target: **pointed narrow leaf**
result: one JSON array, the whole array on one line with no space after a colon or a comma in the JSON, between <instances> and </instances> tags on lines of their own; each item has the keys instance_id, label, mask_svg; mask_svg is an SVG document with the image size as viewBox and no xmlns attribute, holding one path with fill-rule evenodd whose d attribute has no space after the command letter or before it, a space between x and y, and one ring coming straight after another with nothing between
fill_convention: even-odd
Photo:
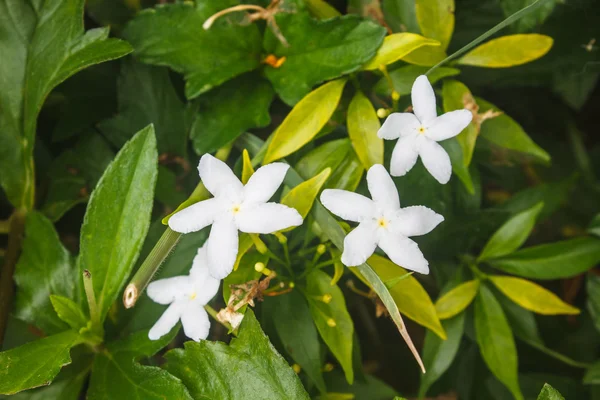
<instances>
[{"instance_id":1,"label":"pointed narrow leaf","mask_svg":"<svg viewBox=\"0 0 600 400\"><path fill-rule=\"evenodd\" d=\"M511 329L500 305L492 293L486 286L482 286L475 300L475 327L477 342L479 346L481 354L485 362L494 375L508 388L517 400L523 400L524 398L519 387L518 376L518 367L516 347Z\"/></svg>"},{"instance_id":2,"label":"pointed narrow leaf","mask_svg":"<svg viewBox=\"0 0 600 400\"><path fill-rule=\"evenodd\" d=\"M87 325L88 319L78 304L74 303L72 300L62 296L55 295L51 295L50 298L53 307L60 319L67 323L72 329L77 330Z\"/></svg>"},{"instance_id":3,"label":"pointed narrow leaf","mask_svg":"<svg viewBox=\"0 0 600 400\"><path fill-rule=\"evenodd\" d=\"M242 167L242 175L241 179L243 184L245 185L253 174L255 173L248 151L244 148L242 155L243 164Z\"/></svg>"},{"instance_id":4,"label":"pointed narrow leaf","mask_svg":"<svg viewBox=\"0 0 600 400\"><path fill-rule=\"evenodd\" d=\"M274 133L273 138L268 148L262 164L267 164L276 160L284 157L294 152L312 140L321 129L329 120L337 106L347 79L339 79L327 83L314 90L297 103Z\"/></svg>"},{"instance_id":5,"label":"pointed narrow leaf","mask_svg":"<svg viewBox=\"0 0 600 400\"><path fill-rule=\"evenodd\" d=\"M102 320L106 315L108 310L119 294L134 265L148 230L153 203L154 188L157 175L157 153L153 127L149 126L136 134L120 151L105 172L91 196L81 230L81 251L79 257L80 268L91 272L97 301Z\"/></svg>"},{"instance_id":6,"label":"pointed narrow leaf","mask_svg":"<svg viewBox=\"0 0 600 400\"><path fill-rule=\"evenodd\" d=\"M553 44L553 39L549 36L537 34L516 34L501 37L491 40L473 49L458 60L458 64L492 68L503 68L515 66L530 62L542 57L550 50Z\"/></svg>"},{"instance_id":7,"label":"pointed narrow leaf","mask_svg":"<svg viewBox=\"0 0 600 400\"><path fill-rule=\"evenodd\" d=\"M438 316L441 319L448 319L460 313L469 306L477 294L480 284L479 280L473 280L462 283L446 293L437 300L435 304L435 308Z\"/></svg>"},{"instance_id":8,"label":"pointed narrow leaf","mask_svg":"<svg viewBox=\"0 0 600 400\"><path fill-rule=\"evenodd\" d=\"M353 98L349 106L347 116L347 124L348 132L353 148L367 171L373 164L383 164L384 152L384 148L383 139L378 138L377 133L381 125L374 108L370 101L362 92L358 91Z\"/></svg>"},{"instance_id":9,"label":"pointed narrow leaf","mask_svg":"<svg viewBox=\"0 0 600 400\"><path fill-rule=\"evenodd\" d=\"M555 389L547 383L543 386L542 390L537 398L537 400L565 400L563 396Z\"/></svg>"},{"instance_id":10,"label":"pointed narrow leaf","mask_svg":"<svg viewBox=\"0 0 600 400\"><path fill-rule=\"evenodd\" d=\"M440 46L440 42L414 33L402 32L404 33L397 33L386 36L381 46L374 57L361 68L364 70L375 70L379 68L393 63L401 59L411 53L415 50L424 46Z\"/></svg>"},{"instance_id":11,"label":"pointed narrow leaf","mask_svg":"<svg viewBox=\"0 0 600 400\"><path fill-rule=\"evenodd\" d=\"M281 204L283 204L296 209L304 219L308 215L321 189L329 177L331 172L331 168L325 168L322 172L310 179L309 179L290 190L281 200Z\"/></svg>"},{"instance_id":12,"label":"pointed narrow leaf","mask_svg":"<svg viewBox=\"0 0 600 400\"><path fill-rule=\"evenodd\" d=\"M539 214L544 207L544 203L539 203L534 206L512 217L503 225L497 230L487 243L479 256L478 260L481 261L491 258L502 256L510 253L518 249L528 238L535 225L536 219Z\"/></svg>"},{"instance_id":13,"label":"pointed narrow leaf","mask_svg":"<svg viewBox=\"0 0 600 400\"><path fill-rule=\"evenodd\" d=\"M443 101L443 106L444 112L448 112L461 109L465 109L472 102L476 105L475 101L468 87L462 83L455 80L445 80L442 91ZM471 162L479 130L474 121L472 121L456 138L461 147L463 154L463 165L468 167Z\"/></svg>"},{"instance_id":14,"label":"pointed narrow leaf","mask_svg":"<svg viewBox=\"0 0 600 400\"><path fill-rule=\"evenodd\" d=\"M440 41L442 50L447 48L452 36L454 29L454 13L455 7L454 0L416 0L416 16L422 34L426 37Z\"/></svg>"}]
</instances>

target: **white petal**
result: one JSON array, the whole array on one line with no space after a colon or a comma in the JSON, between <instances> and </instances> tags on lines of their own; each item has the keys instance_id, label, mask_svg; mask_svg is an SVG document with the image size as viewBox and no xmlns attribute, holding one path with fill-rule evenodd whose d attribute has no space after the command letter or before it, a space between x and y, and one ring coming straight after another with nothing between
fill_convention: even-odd
<instances>
[{"instance_id":1,"label":"white petal","mask_svg":"<svg viewBox=\"0 0 600 400\"><path fill-rule=\"evenodd\" d=\"M449 112L442 115L434 119L427 128L425 135L432 140L439 141L445 140L453 137L459 134L468 126L472 119L473 116L470 110L463 109Z\"/></svg>"},{"instance_id":2,"label":"white petal","mask_svg":"<svg viewBox=\"0 0 600 400\"><path fill-rule=\"evenodd\" d=\"M423 235L430 232L440 223L445 220L443 216L424 206L413 206L409 207L403 208L396 212L396 218L391 223L391 227L390 228L394 233L409 237Z\"/></svg>"},{"instance_id":3,"label":"white petal","mask_svg":"<svg viewBox=\"0 0 600 400\"><path fill-rule=\"evenodd\" d=\"M168 333L176 325L180 318L183 310L182 304L177 303L173 303L168 307L158 320L149 331L148 336L150 340L156 340Z\"/></svg>"},{"instance_id":4,"label":"white petal","mask_svg":"<svg viewBox=\"0 0 600 400\"><path fill-rule=\"evenodd\" d=\"M424 138L421 143L419 150L419 154L425 167L436 180L441 184L445 184L449 181L452 171L450 159L446 151L436 142L427 138Z\"/></svg>"},{"instance_id":5,"label":"white petal","mask_svg":"<svg viewBox=\"0 0 600 400\"><path fill-rule=\"evenodd\" d=\"M394 263L406 269L415 271L424 274L428 274L429 272L428 262L424 257L417 244L410 239L400 235L396 235L389 232L382 234L379 242L379 246Z\"/></svg>"},{"instance_id":6,"label":"white petal","mask_svg":"<svg viewBox=\"0 0 600 400\"><path fill-rule=\"evenodd\" d=\"M192 290L195 296L195 300L204 304L205 304L213 298L219 289L220 284L220 280L215 278L210 275L210 270L208 265L207 248L206 244L199 249L197 254L193 261L192 267L190 271L190 275L192 282Z\"/></svg>"},{"instance_id":7,"label":"white petal","mask_svg":"<svg viewBox=\"0 0 600 400\"><path fill-rule=\"evenodd\" d=\"M147 292L148 296L155 302L162 304L169 304L178 299L182 298L191 286L191 282L189 276L177 276L172 278L160 279L152 282L148 285Z\"/></svg>"},{"instance_id":8,"label":"white petal","mask_svg":"<svg viewBox=\"0 0 600 400\"><path fill-rule=\"evenodd\" d=\"M252 175L244 188L244 203L263 203L268 201L275 193L281 184L289 168L289 165L284 163L271 163L260 168Z\"/></svg>"},{"instance_id":9,"label":"white petal","mask_svg":"<svg viewBox=\"0 0 600 400\"><path fill-rule=\"evenodd\" d=\"M187 307L183 312L181 318L184 332L186 336L195 341L199 341L207 338L209 333L210 323L208 315L203 306L200 302L194 302Z\"/></svg>"},{"instance_id":10,"label":"white petal","mask_svg":"<svg viewBox=\"0 0 600 400\"><path fill-rule=\"evenodd\" d=\"M425 75L420 75L415 81L412 87L411 95L413 110L415 114L422 124L433 120L437 116L435 95L432 87Z\"/></svg>"},{"instance_id":11,"label":"white petal","mask_svg":"<svg viewBox=\"0 0 600 400\"><path fill-rule=\"evenodd\" d=\"M237 195L241 198L243 191L243 185L230 168L222 161L209 154L202 155L198 168L201 179L208 191L216 197L225 195L229 197Z\"/></svg>"},{"instance_id":12,"label":"white petal","mask_svg":"<svg viewBox=\"0 0 600 400\"><path fill-rule=\"evenodd\" d=\"M419 121L415 115L411 113L392 113L387 118L379 130L377 134L379 138L390 140L397 139L398 137L410 135L416 131L421 125Z\"/></svg>"},{"instance_id":13,"label":"white petal","mask_svg":"<svg viewBox=\"0 0 600 400\"><path fill-rule=\"evenodd\" d=\"M353 192L337 189L327 189L322 192L320 198L321 202L325 208L342 219L356 222L360 222L367 218L372 218L375 212L375 206L372 200L362 195Z\"/></svg>"},{"instance_id":14,"label":"white petal","mask_svg":"<svg viewBox=\"0 0 600 400\"><path fill-rule=\"evenodd\" d=\"M186 233L198 231L213 223L215 217L223 208L223 204L217 199L213 198L207 200L201 201L190 206L176 213L170 217L168 222L171 229L177 232Z\"/></svg>"},{"instance_id":15,"label":"white petal","mask_svg":"<svg viewBox=\"0 0 600 400\"><path fill-rule=\"evenodd\" d=\"M296 209L277 203L265 203L263 204L258 204L252 207L243 209L238 212L235 217L237 225L240 231L247 233L251 233L266 234L271 233L294 226L302 225L303 219Z\"/></svg>"},{"instance_id":16,"label":"white petal","mask_svg":"<svg viewBox=\"0 0 600 400\"><path fill-rule=\"evenodd\" d=\"M394 211L400 209L400 203L397 189L391 177L382 165L376 164L371 167L367 173L367 178L368 188L372 198L376 205L383 210L388 211Z\"/></svg>"},{"instance_id":17,"label":"white petal","mask_svg":"<svg viewBox=\"0 0 600 400\"><path fill-rule=\"evenodd\" d=\"M226 217L217 219L212 226L207 245L207 252L210 274L217 279L223 279L232 271L238 252L238 229L233 219Z\"/></svg>"},{"instance_id":18,"label":"white petal","mask_svg":"<svg viewBox=\"0 0 600 400\"><path fill-rule=\"evenodd\" d=\"M193 260L192 266L190 271L190 275L194 281L205 281L206 277L210 276L209 272L208 261L207 248L208 250L207 241L206 241L203 246L199 248L196 255Z\"/></svg>"},{"instance_id":19,"label":"white petal","mask_svg":"<svg viewBox=\"0 0 600 400\"><path fill-rule=\"evenodd\" d=\"M391 159L390 166L390 172L392 176L403 176L412 169L416 162L418 157L418 152L416 148L416 136L407 136L399 139L394 148Z\"/></svg>"},{"instance_id":20,"label":"white petal","mask_svg":"<svg viewBox=\"0 0 600 400\"><path fill-rule=\"evenodd\" d=\"M362 265L374 252L377 245L376 224L370 221L360 224L345 237L344 242L344 247L341 259L342 263L348 267Z\"/></svg>"}]
</instances>

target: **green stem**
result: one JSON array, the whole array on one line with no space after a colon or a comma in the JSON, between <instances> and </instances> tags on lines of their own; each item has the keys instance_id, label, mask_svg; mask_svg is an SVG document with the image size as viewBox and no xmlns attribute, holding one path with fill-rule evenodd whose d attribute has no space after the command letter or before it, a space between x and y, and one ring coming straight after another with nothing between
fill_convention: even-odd
<instances>
[{"instance_id":1,"label":"green stem","mask_svg":"<svg viewBox=\"0 0 600 400\"><path fill-rule=\"evenodd\" d=\"M14 293L13 275L20 254L25 226L26 211L23 209L16 209L13 213L9 221L10 230L7 247L1 272L0 273L0 349L2 345L12 304L12 300Z\"/></svg>"},{"instance_id":2,"label":"green stem","mask_svg":"<svg viewBox=\"0 0 600 400\"><path fill-rule=\"evenodd\" d=\"M98 308L95 296L93 284L93 279L91 273L87 269L83 271L84 290L87 298L90 315L90 317L94 327L98 327L101 326L99 309Z\"/></svg>"}]
</instances>

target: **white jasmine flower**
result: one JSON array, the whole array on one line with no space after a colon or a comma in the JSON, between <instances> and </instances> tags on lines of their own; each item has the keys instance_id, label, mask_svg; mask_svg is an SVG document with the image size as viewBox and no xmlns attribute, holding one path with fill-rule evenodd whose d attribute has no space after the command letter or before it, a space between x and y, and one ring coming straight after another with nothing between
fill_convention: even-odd
<instances>
[{"instance_id":1,"label":"white jasmine flower","mask_svg":"<svg viewBox=\"0 0 600 400\"><path fill-rule=\"evenodd\" d=\"M186 233L197 231L212 224L210 235L207 244L208 265L212 276L222 280L232 271L238 252L238 230L247 233L266 234L302 224L303 219L297 210L278 203L267 202L281 185L289 167L286 163L272 163L258 169L244 186L227 165L209 154L205 154L201 159L198 168L200 176L206 188L215 197L197 203L173 215L169 220L169 227L177 232Z\"/></svg>"},{"instance_id":2,"label":"white jasmine flower","mask_svg":"<svg viewBox=\"0 0 600 400\"><path fill-rule=\"evenodd\" d=\"M427 207L421 206L416 206L401 208L397 190L390 176L382 165L376 164L371 167L367 174L368 189L371 194L372 200L362 195L347 191L335 189L325 189L321 196L321 202L330 211L343 219L359 223L359 225L344 238L344 246L341 262L347 266L356 266L366 262L378 245L393 262L407 269L425 274L429 272L428 264L417 244L407 237L427 234L445 219Z\"/></svg>"},{"instance_id":3,"label":"white jasmine flower","mask_svg":"<svg viewBox=\"0 0 600 400\"><path fill-rule=\"evenodd\" d=\"M452 169L450 159L446 151L437 142L451 138L459 134L472 121L472 113L467 109L452 111L437 117L435 95L433 89L426 76L422 75L417 78L413 85L411 95L414 113L392 113L386 120L378 132L378 137L389 140L399 139L392 153L390 171L392 176L403 176L414 166L419 155L426 168L435 179L444 184L449 181Z\"/></svg>"},{"instance_id":4,"label":"white jasmine flower","mask_svg":"<svg viewBox=\"0 0 600 400\"><path fill-rule=\"evenodd\" d=\"M207 250L205 245L199 249L195 258L189 275L158 280L150 283L147 290L148 296L154 301L160 304L170 304L166 310L150 330L148 335L151 340L156 340L166 334L181 320L185 335L196 341L204 339L208 336L210 325L209 319L204 307L217 293L220 281L210 275L207 263Z\"/></svg>"}]
</instances>

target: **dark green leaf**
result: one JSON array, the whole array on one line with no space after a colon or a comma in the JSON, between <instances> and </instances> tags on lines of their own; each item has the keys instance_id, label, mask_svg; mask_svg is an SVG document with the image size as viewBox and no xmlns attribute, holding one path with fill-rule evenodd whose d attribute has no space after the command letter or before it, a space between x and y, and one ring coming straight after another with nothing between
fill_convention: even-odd
<instances>
[{"instance_id":1,"label":"dark green leaf","mask_svg":"<svg viewBox=\"0 0 600 400\"><path fill-rule=\"evenodd\" d=\"M406 31L416 33L420 33L420 29L417 21L416 14L415 0L385 0L383 3L383 10L386 22L388 23L394 32L402 32Z\"/></svg>"},{"instance_id":2,"label":"dark green leaf","mask_svg":"<svg viewBox=\"0 0 600 400\"><path fill-rule=\"evenodd\" d=\"M381 380L371 375L366 375L364 379L358 379L350 386L345 379L344 374L340 371L334 370L326 375L326 382L330 392L335 392L353 395L355 400L390 400L392 397L397 395L396 390Z\"/></svg>"},{"instance_id":3,"label":"dark green leaf","mask_svg":"<svg viewBox=\"0 0 600 400\"><path fill-rule=\"evenodd\" d=\"M55 295L51 295L50 298L53 308L61 320L65 322L73 329L78 331L81 328L87 326L88 319L83 312L78 304L74 302L70 299L62 296Z\"/></svg>"},{"instance_id":4,"label":"dark green leaf","mask_svg":"<svg viewBox=\"0 0 600 400\"><path fill-rule=\"evenodd\" d=\"M544 3L543 5L533 12L525 16L513 24L511 28L515 31L521 33L530 31L536 28L543 23L546 18L551 14L557 2L558 1L552 0ZM500 4L505 16L508 17L526 6L531 4L536 0L500 0Z\"/></svg>"},{"instance_id":5,"label":"dark green leaf","mask_svg":"<svg viewBox=\"0 0 600 400\"><path fill-rule=\"evenodd\" d=\"M125 0L86 0L86 11L95 21L104 26L108 26L120 28L131 18L132 18L140 6L140 2Z\"/></svg>"},{"instance_id":6,"label":"dark green leaf","mask_svg":"<svg viewBox=\"0 0 600 400\"><path fill-rule=\"evenodd\" d=\"M497 268L509 273L523 277L535 279L556 279L574 276L586 271L596 265L600 260L600 239L589 237L582 237L573 239L526 248L505 256L487 260L488 263Z\"/></svg>"},{"instance_id":7,"label":"dark green leaf","mask_svg":"<svg viewBox=\"0 0 600 400\"><path fill-rule=\"evenodd\" d=\"M175 349L166 354L167 361L166 369L185 383L193 398L208 398L230 400L256 399L258 394L262 399L309 399L298 377L285 361L275 350L262 330L252 311L248 310L240 327L238 337L231 340L230 346L220 342L202 341L198 343L190 341L186 342L183 349Z\"/></svg>"},{"instance_id":8,"label":"dark green leaf","mask_svg":"<svg viewBox=\"0 0 600 400\"><path fill-rule=\"evenodd\" d=\"M597 331L600 332L600 276L591 273L587 275L587 281L586 285L587 293L587 308L593 321Z\"/></svg>"},{"instance_id":9,"label":"dark green leaf","mask_svg":"<svg viewBox=\"0 0 600 400\"><path fill-rule=\"evenodd\" d=\"M70 254L63 246L51 222L41 214L37 212L30 212L26 218L25 237L23 245L23 252L16 267L14 278L18 288L15 307L17 317L39 328L48 335L64 331L69 327L56 315L49 298L51 294L61 295L79 303L81 277Z\"/></svg>"},{"instance_id":10,"label":"dark green leaf","mask_svg":"<svg viewBox=\"0 0 600 400\"><path fill-rule=\"evenodd\" d=\"M218 11L239 4L234 0L207 0L194 4L190 2L160 5L155 8L140 12L133 21L129 23L124 32L124 36L135 47L135 55L144 63L167 66L184 75L186 82L185 94L190 100L236 76L256 68L260 65L261 49L261 40L258 28L255 24L242 25L243 13L228 14L220 18L206 31L202 25L207 19Z\"/></svg>"},{"instance_id":11,"label":"dark green leaf","mask_svg":"<svg viewBox=\"0 0 600 400\"><path fill-rule=\"evenodd\" d=\"M600 384L600 362L598 362L594 364L587 370L583 379L583 383L586 384Z\"/></svg>"},{"instance_id":12,"label":"dark green leaf","mask_svg":"<svg viewBox=\"0 0 600 400\"><path fill-rule=\"evenodd\" d=\"M91 196L81 230L81 251L79 257L80 268L91 272L97 301L101 318L104 319L111 305L117 298L119 293L134 265L149 226L153 202L153 195L157 172L157 159L156 142L153 129L150 125L136 134L121 150L105 172Z\"/></svg>"},{"instance_id":13,"label":"dark green leaf","mask_svg":"<svg viewBox=\"0 0 600 400\"><path fill-rule=\"evenodd\" d=\"M411 92L412 86L417 77L426 73L429 68L415 65L407 65L390 72L389 75L392 81L394 90L395 90L401 95L409 95ZM428 77L428 79L432 85L444 78L454 76L460 73L459 69L445 67L441 67L432 72ZM374 90L378 93L389 95L391 94L391 89L389 86L389 81L384 77L374 86Z\"/></svg>"},{"instance_id":14,"label":"dark green leaf","mask_svg":"<svg viewBox=\"0 0 600 400\"><path fill-rule=\"evenodd\" d=\"M77 332L71 330L34 341L17 348L0 353L0 394L13 394L28 389L49 384L59 372L61 368L71 362L70 353L71 348L80 343L81 339Z\"/></svg>"},{"instance_id":15,"label":"dark green leaf","mask_svg":"<svg viewBox=\"0 0 600 400\"><path fill-rule=\"evenodd\" d=\"M377 24L354 15L333 18L323 21L315 20L307 13L279 13L276 17L277 24L290 46L285 46L269 31L265 34L264 45L265 51L269 54L274 54L277 58L286 57L282 65L277 68L266 66L265 76L271 81L277 93L286 103L293 105L311 91L314 86L326 80L333 79L356 70L373 57L381 44L385 35L385 29Z\"/></svg>"},{"instance_id":16,"label":"dark green leaf","mask_svg":"<svg viewBox=\"0 0 600 400\"><path fill-rule=\"evenodd\" d=\"M558 391L548 384L546 383L542 389L537 399L538 400L564 400L564 398Z\"/></svg>"}]
</instances>

